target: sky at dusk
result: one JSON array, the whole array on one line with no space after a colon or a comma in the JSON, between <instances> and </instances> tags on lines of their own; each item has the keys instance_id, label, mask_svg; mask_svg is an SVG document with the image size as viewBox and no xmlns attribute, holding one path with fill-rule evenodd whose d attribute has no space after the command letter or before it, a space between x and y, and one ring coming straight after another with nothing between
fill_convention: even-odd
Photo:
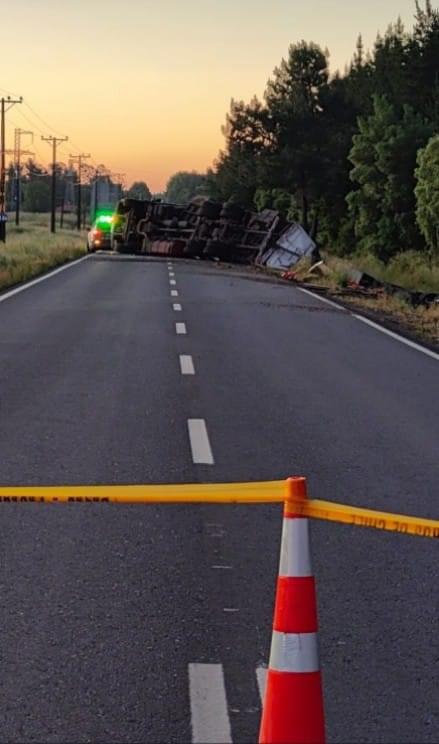
<instances>
[{"instance_id":1,"label":"sky at dusk","mask_svg":"<svg viewBox=\"0 0 439 744\"><path fill-rule=\"evenodd\" d=\"M179 170L205 170L212 163L224 141L220 130L232 98L249 100L254 94L262 96L269 74L287 52L289 44L305 39L329 48L331 70L342 69L352 56L358 34L362 32L366 47L372 46L378 30L382 31L400 15L408 28L413 24L414 0L369 0L364 3L351 0L161 0L23 0L14 0L7 7L7 26L15 32L3 35L0 91L22 95L28 105L15 106L8 114L7 147L13 148L13 127L34 130L36 160L46 165L50 158L49 146L41 140L41 134L64 133L71 140L59 150L59 159L67 163L69 153L90 152L94 163L103 163L113 171L126 173L126 183L144 179L153 191L162 191L170 175Z\"/></svg>"}]
</instances>

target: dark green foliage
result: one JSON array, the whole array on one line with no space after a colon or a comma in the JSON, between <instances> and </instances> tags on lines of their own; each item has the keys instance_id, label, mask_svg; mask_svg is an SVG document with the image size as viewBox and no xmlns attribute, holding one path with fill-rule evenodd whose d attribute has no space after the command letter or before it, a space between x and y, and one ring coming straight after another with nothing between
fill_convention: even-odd
<instances>
[{"instance_id":1,"label":"dark green foliage","mask_svg":"<svg viewBox=\"0 0 439 744\"><path fill-rule=\"evenodd\" d=\"M187 204L194 196L207 194L207 180L206 175L193 172L188 172L182 171L173 175L169 180L166 189L165 198L168 202L180 204Z\"/></svg>"},{"instance_id":2,"label":"dark green foliage","mask_svg":"<svg viewBox=\"0 0 439 744\"><path fill-rule=\"evenodd\" d=\"M422 234L432 254L439 255L439 134L431 139L426 147L418 153L418 167L416 172L417 184L415 191L417 203L417 221Z\"/></svg>"},{"instance_id":3,"label":"dark green foliage","mask_svg":"<svg viewBox=\"0 0 439 744\"><path fill-rule=\"evenodd\" d=\"M358 188L347 196L349 215L353 220L355 234L358 240L358 247L372 253L382 260L386 260L401 250L422 249L422 242L415 218L414 174L418 150L425 145L431 133L431 126L425 123L420 115L406 105L401 116L385 97L375 96L373 115L359 121L359 133L354 136L352 149L349 157L354 167L351 172L351 179Z\"/></svg>"},{"instance_id":4,"label":"dark green foliage","mask_svg":"<svg viewBox=\"0 0 439 744\"><path fill-rule=\"evenodd\" d=\"M328 54L313 43L301 42L292 46L268 82L263 102L255 98L248 103L233 101L224 128L225 146L208 178L209 193L216 198L237 200L247 206L261 209L277 203L282 214L296 214L305 228L318 236L320 242L344 254L363 246L385 259L399 251L425 247L415 219L414 175L417 151L439 127L439 14L427 0L423 8L417 2L414 28L408 33L399 20L388 28L384 36L377 38L372 53L365 53L360 35L351 65L343 74L329 75Z\"/></svg>"},{"instance_id":5,"label":"dark green foliage","mask_svg":"<svg viewBox=\"0 0 439 744\"><path fill-rule=\"evenodd\" d=\"M48 179L42 179L34 179L25 184L23 188L23 210L27 212L47 212L50 210L51 200L51 188Z\"/></svg>"},{"instance_id":6,"label":"dark green foliage","mask_svg":"<svg viewBox=\"0 0 439 744\"><path fill-rule=\"evenodd\" d=\"M127 197L146 201L151 199L151 193L147 185L144 181L135 181L127 191L126 194Z\"/></svg>"}]
</instances>

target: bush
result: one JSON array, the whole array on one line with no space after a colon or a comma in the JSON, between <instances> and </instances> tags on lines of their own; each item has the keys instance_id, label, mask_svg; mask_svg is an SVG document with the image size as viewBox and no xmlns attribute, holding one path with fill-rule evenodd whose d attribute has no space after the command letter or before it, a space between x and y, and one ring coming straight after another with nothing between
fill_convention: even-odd
<instances>
[{"instance_id":1,"label":"bush","mask_svg":"<svg viewBox=\"0 0 439 744\"><path fill-rule=\"evenodd\" d=\"M416 214L418 225L432 253L439 254L439 134L429 140L429 142L425 148L418 152L418 167L416 171L417 184L415 190L417 203Z\"/></svg>"}]
</instances>

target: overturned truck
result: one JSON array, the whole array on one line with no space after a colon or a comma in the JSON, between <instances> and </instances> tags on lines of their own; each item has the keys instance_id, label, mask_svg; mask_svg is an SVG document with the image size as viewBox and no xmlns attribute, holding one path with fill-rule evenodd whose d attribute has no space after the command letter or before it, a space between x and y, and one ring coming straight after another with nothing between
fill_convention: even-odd
<instances>
[{"instance_id":1,"label":"overturned truck","mask_svg":"<svg viewBox=\"0 0 439 744\"><path fill-rule=\"evenodd\" d=\"M266 209L259 213L249 211L233 203L220 203L205 197L196 197L186 206L154 201L143 201L126 198L119 202L115 214L112 232L112 249L121 252L193 258L206 258L236 263L262 263L264 256L271 257L276 247L289 242L287 237L291 230L297 231L298 226L288 222L275 210ZM314 243L309 239L307 245L311 251Z\"/></svg>"}]
</instances>

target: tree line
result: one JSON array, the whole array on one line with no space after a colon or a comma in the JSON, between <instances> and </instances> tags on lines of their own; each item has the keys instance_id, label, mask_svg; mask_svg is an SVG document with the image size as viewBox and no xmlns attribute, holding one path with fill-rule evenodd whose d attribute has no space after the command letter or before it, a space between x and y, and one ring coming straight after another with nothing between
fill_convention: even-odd
<instances>
[{"instance_id":1,"label":"tree line","mask_svg":"<svg viewBox=\"0 0 439 744\"><path fill-rule=\"evenodd\" d=\"M407 32L400 20L389 26L384 36L378 36L372 50L366 53L360 35L351 64L341 73L329 74L329 52L312 42L302 41L292 45L268 81L262 101L256 97L249 102L232 100L224 129L226 143L208 177L208 188L211 196L221 200L233 200L252 208L273 208L300 222L320 243L342 254L360 250L369 251L382 260L409 249L439 253L439 13L428 0L423 7L416 1L413 30Z\"/></svg>"}]
</instances>

